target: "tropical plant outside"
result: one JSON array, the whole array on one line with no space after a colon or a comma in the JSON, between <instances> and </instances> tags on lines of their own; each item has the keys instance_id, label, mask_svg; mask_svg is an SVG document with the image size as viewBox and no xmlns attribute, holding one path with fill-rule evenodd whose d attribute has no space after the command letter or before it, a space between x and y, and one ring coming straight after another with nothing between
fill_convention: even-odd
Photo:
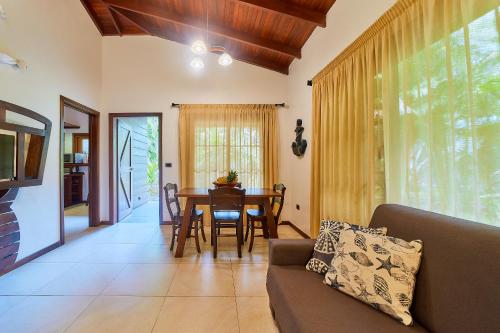
<instances>
[{"instance_id":1,"label":"tropical plant outside","mask_svg":"<svg viewBox=\"0 0 500 333\"><path fill-rule=\"evenodd\" d=\"M446 38L438 41L401 62L399 66L399 123L401 143L398 158L405 177L401 182L406 204L500 226L500 71L499 16L497 8L469 23L466 27L455 31Z\"/></svg>"},{"instance_id":2,"label":"tropical plant outside","mask_svg":"<svg viewBox=\"0 0 500 333\"><path fill-rule=\"evenodd\" d=\"M159 195L158 190L158 182L159 176L158 172L159 168L159 161L158 144L159 136L158 119L155 117L148 117L147 122L147 136L148 140L147 161L147 177L148 193L152 199L158 199Z\"/></svg>"}]
</instances>

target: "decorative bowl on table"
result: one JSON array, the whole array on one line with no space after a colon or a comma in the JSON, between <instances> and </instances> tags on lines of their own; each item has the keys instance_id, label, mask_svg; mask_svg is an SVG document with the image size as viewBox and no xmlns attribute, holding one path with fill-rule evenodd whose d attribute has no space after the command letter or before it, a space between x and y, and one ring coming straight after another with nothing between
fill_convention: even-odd
<instances>
[{"instance_id":1,"label":"decorative bowl on table","mask_svg":"<svg viewBox=\"0 0 500 333\"><path fill-rule=\"evenodd\" d=\"M215 181L213 183L216 188L225 187L239 187L242 185L241 184L238 180L238 172L234 170L230 170L227 176L220 177Z\"/></svg>"}]
</instances>

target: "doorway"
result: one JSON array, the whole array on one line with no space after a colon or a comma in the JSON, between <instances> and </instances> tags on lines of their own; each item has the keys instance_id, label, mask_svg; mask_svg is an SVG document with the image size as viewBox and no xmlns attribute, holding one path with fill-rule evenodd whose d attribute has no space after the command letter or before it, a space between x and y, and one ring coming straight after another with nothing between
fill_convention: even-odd
<instances>
[{"instance_id":1,"label":"doorway","mask_svg":"<svg viewBox=\"0 0 500 333\"><path fill-rule=\"evenodd\" d=\"M60 232L61 244L66 240L77 238L89 228L100 224L99 213L99 205L98 150L99 116L98 112L68 98L61 96L60 101L60 207Z\"/></svg>"},{"instance_id":2,"label":"doorway","mask_svg":"<svg viewBox=\"0 0 500 333\"><path fill-rule=\"evenodd\" d=\"M156 223L160 224L163 220L162 202L163 198L162 183L162 144L161 140L162 134L162 113L135 113L131 114L115 113L109 114L110 180L110 222L113 224L118 222L123 223Z\"/></svg>"}]
</instances>

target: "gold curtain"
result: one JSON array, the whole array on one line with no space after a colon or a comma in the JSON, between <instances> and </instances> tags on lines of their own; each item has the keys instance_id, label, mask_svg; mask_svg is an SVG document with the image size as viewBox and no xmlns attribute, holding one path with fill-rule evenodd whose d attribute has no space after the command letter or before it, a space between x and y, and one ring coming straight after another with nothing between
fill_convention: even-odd
<instances>
[{"instance_id":1,"label":"gold curtain","mask_svg":"<svg viewBox=\"0 0 500 333\"><path fill-rule=\"evenodd\" d=\"M181 105L179 122L181 177L181 187L210 187L217 177L224 176L231 170L237 170L243 187L266 187L271 188L278 178L278 130L276 110L275 105L249 105L224 104L220 105Z\"/></svg>"},{"instance_id":2,"label":"gold curtain","mask_svg":"<svg viewBox=\"0 0 500 333\"><path fill-rule=\"evenodd\" d=\"M500 72L499 15L499 0L401 0L313 79L313 113L314 123L311 209L311 232L317 234L320 218L332 217L366 225L376 205L383 201L403 204L493 224L500 220L500 151L498 147L500 128L500 105L498 80Z\"/></svg>"},{"instance_id":3,"label":"gold curtain","mask_svg":"<svg viewBox=\"0 0 500 333\"><path fill-rule=\"evenodd\" d=\"M377 67L373 55L367 54L360 50L351 58L344 61L323 77L313 81L313 132L311 214L311 232L313 236L318 235L320 218L332 218L363 225L367 225L373 209L383 198L383 185L384 169L380 159L383 154L382 118L376 103L377 85L374 79Z\"/></svg>"}]
</instances>

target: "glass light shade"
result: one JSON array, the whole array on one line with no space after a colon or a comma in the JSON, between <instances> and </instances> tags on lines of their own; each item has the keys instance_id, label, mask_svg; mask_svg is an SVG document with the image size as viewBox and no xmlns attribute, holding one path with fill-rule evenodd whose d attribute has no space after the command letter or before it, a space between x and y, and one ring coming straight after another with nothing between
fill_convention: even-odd
<instances>
[{"instance_id":1,"label":"glass light shade","mask_svg":"<svg viewBox=\"0 0 500 333\"><path fill-rule=\"evenodd\" d=\"M190 64L191 67L197 70L199 70L203 69L205 65L202 59L198 57L197 57L193 59Z\"/></svg>"},{"instance_id":2,"label":"glass light shade","mask_svg":"<svg viewBox=\"0 0 500 333\"><path fill-rule=\"evenodd\" d=\"M198 55L202 55L207 53L207 47L203 40L197 40L192 44L191 49L191 51L196 54Z\"/></svg>"},{"instance_id":3,"label":"glass light shade","mask_svg":"<svg viewBox=\"0 0 500 333\"><path fill-rule=\"evenodd\" d=\"M219 56L218 63L222 66L227 66L231 64L232 64L233 60L231 56L227 53L225 52Z\"/></svg>"}]
</instances>

